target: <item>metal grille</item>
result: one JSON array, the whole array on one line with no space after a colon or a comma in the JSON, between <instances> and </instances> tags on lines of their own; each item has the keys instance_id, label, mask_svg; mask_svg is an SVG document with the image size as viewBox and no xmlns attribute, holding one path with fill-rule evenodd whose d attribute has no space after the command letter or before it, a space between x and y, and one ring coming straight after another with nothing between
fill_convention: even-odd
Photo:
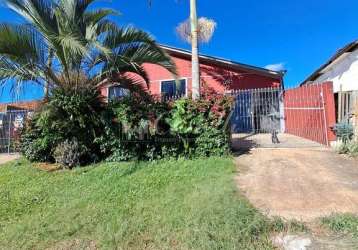
<instances>
[{"instance_id":1,"label":"metal grille","mask_svg":"<svg viewBox=\"0 0 358 250\"><path fill-rule=\"evenodd\" d=\"M24 126L25 121L30 112L26 110L12 110L0 114L0 153L11 153L18 152L19 148L19 143L20 135L21 131Z\"/></svg>"},{"instance_id":2,"label":"metal grille","mask_svg":"<svg viewBox=\"0 0 358 250\"><path fill-rule=\"evenodd\" d=\"M231 120L231 128L233 133L270 133L273 131L281 131L281 118L282 90L279 88L263 88L260 89L236 90L230 93L235 97L235 104Z\"/></svg>"},{"instance_id":3,"label":"metal grille","mask_svg":"<svg viewBox=\"0 0 358 250\"><path fill-rule=\"evenodd\" d=\"M305 85L297 88L286 90L284 96L284 103L285 123L286 133L291 134L318 142L325 145L329 145L328 136L328 132L329 128L327 122L326 114L327 110L327 105L325 105L325 96L329 93L325 94L325 85L321 84L311 84L309 85Z\"/></svg>"}]
</instances>

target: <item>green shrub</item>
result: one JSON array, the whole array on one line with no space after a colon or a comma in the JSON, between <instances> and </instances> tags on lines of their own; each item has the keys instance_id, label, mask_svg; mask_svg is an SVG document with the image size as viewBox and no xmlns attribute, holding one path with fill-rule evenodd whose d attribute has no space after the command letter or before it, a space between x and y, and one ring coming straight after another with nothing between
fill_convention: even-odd
<instances>
[{"instance_id":1,"label":"green shrub","mask_svg":"<svg viewBox=\"0 0 358 250\"><path fill-rule=\"evenodd\" d=\"M102 137L97 139L101 147L101 151L108 154L107 161L114 161L141 160L154 160L164 158L193 157L200 156L223 155L229 153L229 137L225 122L229 114L231 105L231 101L229 97L214 95L205 95L205 98L195 101L187 98L178 100L170 104L160 103L153 101L143 100L137 97L125 98L110 104L109 108L109 112L113 117L108 119L106 133Z\"/></svg>"},{"instance_id":2,"label":"green shrub","mask_svg":"<svg viewBox=\"0 0 358 250\"><path fill-rule=\"evenodd\" d=\"M53 156L56 162L57 163L65 167L72 168L77 166L80 165L81 159L81 157L86 154L87 149L79 144L76 138L71 140L67 140L62 143L58 144L56 148L55 149Z\"/></svg>"},{"instance_id":3,"label":"green shrub","mask_svg":"<svg viewBox=\"0 0 358 250\"><path fill-rule=\"evenodd\" d=\"M338 139L342 140L343 143L346 143L352 139L354 134L354 130L352 125L347 123L339 123L335 125L334 130L336 133Z\"/></svg>"},{"instance_id":4,"label":"green shrub","mask_svg":"<svg viewBox=\"0 0 358 250\"><path fill-rule=\"evenodd\" d=\"M195 143L196 147L195 148L195 152L196 156L204 157L213 156L219 156L226 155L229 153L230 149L229 145L230 141L229 135L220 129L218 129L214 127L206 126L196 139Z\"/></svg>"},{"instance_id":5,"label":"green shrub","mask_svg":"<svg viewBox=\"0 0 358 250\"><path fill-rule=\"evenodd\" d=\"M38 118L38 113L34 117L27 121L20 140L20 150L23 155L29 160L33 162L47 162L53 160L52 153L52 149L54 145L53 140L48 136L44 136L41 128L36 127L36 122Z\"/></svg>"},{"instance_id":6,"label":"green shrub","mask_svg":"<svg viewBox=\"0 0 358 250\"><path fill-rule=\"evenodd\" d=\"M169 120L171 131L179 135L183 142L186 155L193 156L198 156L205 157L215 155L226 155L229 151L229 136L227 124L227 120L231 109L232 101L230 97L220 95L213 92L205 92L202 99L194 101L190 99L185 99L175 102Z\"/></svg>"},{"instance_id":7,"label":"green shrub","mask_svg":"<svg viewBox=\"0 0 358 250\"><path fill-rule=\"evenodd\" d=\"M171 136L168 132L168 124L166 124L165 119L169 111L169 106L165 103L161 103L148 99L144 99L138 96L130 96L110 103L104 117L105 123L105 129L103 134L95 140L100 145L101 151L105 156L106 160L112 162L118 162L132 160L153 160L162 158L162 146L168 143L162 141L161 137L167 138Z\"/></svg>"},{"instance_id":8,"label":"green shrub","mask_svg":"<svg viewBox=\"0 0 358 250\"><path fill-rule=\"evenodd\" d=\"M217 95L206 95L200 100L183 99L170 103L162 103L135 95L110 103L104 109L97 90L83 87L76 90L58 89L54 90L48 102L28 123L22 136L22 152L30 161L40 161L57 162L70 167L90 163L104 159L111 162L116 162L134 160L155 160L164 158L193 157L204 157L214 155L223 155L229 153L229 138L225 122L230 111L230 98Z\"/></svg>"},{"instance_id":9,"label":"green shrub","mask_svg":"<svg viewBox=\"0 0 358 250\"><path fill-rule=\"evenodd\" d=\"M170 113L170 116L167 120L172 134L178 135L182 142L184 147L184 155L190 156L193 152L192 150L194 146L193 144L194 140L193 139L199 135L201 131L201 125L205 124L204 117L204 113L199 110L196 102L190 99L182 99L175 102L173 108Z\"/></svg>"},{"instance_id":10,"label":"green shrub","mask_svg":"<svg viewBox=\"0 0 358 250\"><path fill-rule=\"evenodd\" d=\"M95 88L85 87L74 89L55 89L47 102L38 113L36 113L32 119L28 121L22 136L22 152L30 161L44 161L55 162L53 154L57 146L67 140L75 139L81 146L87 149L85 153L80 160L80 164L84 164L96 161L101 158L100 148L95 139L103 133L104 128L102 116L103 108L99 93Z\"/></svg>"}]
</instances>

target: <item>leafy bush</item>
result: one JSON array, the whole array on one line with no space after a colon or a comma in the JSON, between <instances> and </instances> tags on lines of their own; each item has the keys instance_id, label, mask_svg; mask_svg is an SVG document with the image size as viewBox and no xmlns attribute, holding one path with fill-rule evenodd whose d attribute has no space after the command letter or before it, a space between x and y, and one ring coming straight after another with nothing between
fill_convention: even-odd
<instances>
[{"instance_id":1,"label":"leafy bush","mask_svg":"<svg viewBox=\"0 0 358 250\"><path fill-rule=\"evenodd\" d=\"M174 103L174 107L171 112L171 116L169 120L170 127L173 132L178 134L182 138L186 155L193 156L200 156L223 155L229 153L229 137L228 124L227 120L230 112L233 101L231 97L225 96L218 94L213 90L206 87L201 99L194 101L190 99L186 99L180 100Z\"/></svg>"},{"instance_id":2,"label":"leafy bush","mask_svg":"<svg viewBox=\"0 0 358 250\"><path fill-rule=\"evenodd\" d=\"M343 143L346 143L352 139L354 134L354 130L352 125L347 123L339 123L335 125L334 130L336 133L338 139L342 140Z\"/></svg>"},{"instance_id":3,"label":"leafy bush","mask_svg":"<svg viewBox=\"0 0 358 250\"><path fill-rule=\"evenodd\" d=\"M35 116L31 118L27 122L23 131L21 138L21 143L20 150L23 155L29 160L33 162L47 162L53 160L52 156L52 152L53 142L51 139L50 135L44 137L41 128L36 126L36 122L38 118L38 114L35 114Z\"/></svg>"},{"instance_id":4,"label":"leafy bush","mask_svg":"<svg viewBox=\"0 0 358 250\"><path fill-rule=\"evenodd\" d=\"M167 121L170 127L170 131L174 134L178 135L182 142L184 146L184 151L185 155L191 155L192 153L193 144L191 143L196 136L200 134L201 130L201 127L204 123L204 113L200 111L198 107L195 102L190 99L182 99L175 102L173 108L170 113L170 116Z\"/></svg>"},{"instance_id":5,"label":"leafy bush","mask_svg":"<svg viewBox=\"0 0 358 250\"><path fill-rule=\"evenodd\" d=\"M144 99L138 96L131 96L110 103L106 112L105 118L106 124L104 133L95 140L101 146L101 152L105 155L107 161L150 160L162 158L162 149L163 145L160 138L170 136L168 133L168 124L165 123L165 118L168 114L169 110L169 106L165 103L161 103L148 99Z\"/></svg>"},{"instance_id":6,"label":"leafy bush","mask_svg":"<svg viewBox=\"0 0 358 250\"><path fill-rule=\"evenodd\" d=\"M229 143L229 135L223 131L214 127L206 126L196 139L195 142L196 146L195 151L195 155L200 157L217 156L227 155L228 154L230 150Z\"/></svg>"},{"instance_id":7,"label":"leafy bush","mask_svg":"<svg viewBox=\"0 0 358 250\"><path fill-rule=\"evenodd\" d=\"M110 103L104 108L96 90L84 87L76 90L56 89L41 111L36 114L29 122L22 137L22 152L30 161L40 161L57 162L70 167L94 162L103 159L112 162L135 160L155 160L167 157L199 157L215 155L223 155L229 153L229 137L225 122L229 114L231 102L229 97L214 95L206 95L200 100L183 99L168 103L162 103L135 95Z\"/></svg>"},{"instance_id":8,"label":"leafy bush","mask_svg":"<svg viewBox=\"0 0 358 250\"><path fill-rule=\"evenodd\" d=\"M80 165L80 160L82 156L86 153L86 148L82 147L78 142L76 138L72 140L67 140L62 143L58 144L56 148L55 147L54 155L53 155L56 162L57 163L65 167L72 168L77 166Z\"/></svg>"},{"instance_id":9,"label":"leafy bush","mask_svg":"<svg viewBox=\"0 0 358 250\"><path fill-rule=\"evenodd\" d=\"M173 157L175 158L183 156L187 157L219 155L223 155L229 153L229 137L226 125L226 121L229 114L232 101L228 96L216 95L204 95L204 98L196 101L189 99L181 99L168 104L145 100L136 97L128 98L124 98L110 104L106 133L96 140L101 146L101 151L108 154L107 161L144 160L153 160L168 157Z\"/></svg>"},{"instance_id":10,"label":"leafy bush","mask_svg":"<svg viewBox=\"0 0 358 250\"><path fill-rule=\"evenodd\" d=\"M336 133L338 139L340 139L342 143L338 148L338 152L341 154L348 154L352 156L358 156L358 142L352 140L354 135L354 129L352 125L347 123L338 123L340 124L336 124L334 129Z\"/></svg>"},{"instance_id":11,"label":"leafy bush","mask_svg":"<svg viewBox=\"0 0 358 250\"><path fill-rule=\"evenodd\" d=\"M28 121L21 139L22 143L21 151L30 161L42 161L55 162L53 155L56 147L67 140L71 140L75 139L81 146L87 149L80 159L80 164L86 164L101 159L100 148L95 139L103 133L104 128L102 116L103 108L99 93L96 89L88 87L83 87L76 89L55 89L48 101L39 112L35 114L33 118Z\"/></svg>"}]
</instances>

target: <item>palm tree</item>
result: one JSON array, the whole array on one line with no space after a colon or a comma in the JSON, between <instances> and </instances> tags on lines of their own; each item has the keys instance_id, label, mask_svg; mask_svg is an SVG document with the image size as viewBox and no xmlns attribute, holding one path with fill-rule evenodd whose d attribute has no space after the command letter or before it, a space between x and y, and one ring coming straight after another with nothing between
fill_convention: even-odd
<instances>
[{"instance_id":1,"label":"palm tree","mask_svg":"<svg viewBox=\"0 0 358 250\"><path fill-rule=\"evenodd\" d=\"M198 26L197 9L197 5L196 0L190 0L190 15L191 35L192 57L192 99L196 99L200 98L200 74L199 59L198 38ZM153 0L148 0L148 1L151 6L152 1Z\"/></svg>"},{"instance_id":2,"label":"palm tree","mask_svg":"<svg viewBox=\"0 0 358 250\"><path fill-rule=\"evenodd\" d=\"M196 0L190 0L190 15L191 31L191 35L192 57L192 91L193 99L197 99L200 98L200 72L199 59L198 38L198 20L197 15Z\"/></svg>"},{"instance_id":3,"label":"palm tree","mask_svg":"<svg viewBox=\"0 0 358 250\"><path fill-rule=\"evenodd\" d=\"M97 0L4 0L6 5L25 19L25 23L19 24L0 23L0 86L12 81L13 91L19 91L30 82L38 84L44 87L46 96L52 88L64 86L75 87L87 78L86 82L95 86L105 79L114 80L131 80L128 76L129 72L138 75L148 83L149 79L143 67L145 63L157 64L164 67L174 74L176 73L176 68L170 57L160 48L149 34L132 27L121 28L107 18L117 12L112 9L100 8L88 8Z\"/></svg>"}]
</instances>

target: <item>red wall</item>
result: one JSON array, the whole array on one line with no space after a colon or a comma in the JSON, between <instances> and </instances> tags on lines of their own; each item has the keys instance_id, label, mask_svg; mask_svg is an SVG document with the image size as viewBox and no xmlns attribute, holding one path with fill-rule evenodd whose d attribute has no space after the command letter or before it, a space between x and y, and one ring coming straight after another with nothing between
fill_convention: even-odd
<instances>
[{"instance_id":1,"label":"red wall","mask_svg":"<svg viewBox=\"0 0 358 250\"><path fill-rule=\"evenodd\" d=\"M201 77L202 82L205 82L208 87L215 89L218 93L223 93L228 90L239 89L247 89L271 87L279 87L281 84L279 77L275 78L257 71L244 69L237 69L230 65L219 66L209 62L200 64ZM146 64L144 67L148 74L150 79L149 92L153 95L160 95L160 82L164 80L170 80L174 79L171 73L159 66L150 64ZM187 93L190 93L191 85L191 60L177 55L172 57L177 67L178 73L178 79L183 78L187 79ZM107 96L107 90L105 85L101 91L104 96Z\"/></svg>"},{"instance_id":2,"label":"red wall","mask_svg":"<svg viewBox=\"0 0 358 250\"><path fill-rule=\"evenodd\" d=\"M327 83L307 85L293 89L286 90L284 94L285 124L286 133L292 134L301 137L318 142L322 144L328 145L330 142L335 140L335 136L331 128L335 123L335 106L334 101L333 86L332 82L325 82Z\"/></svg>"}]
</instances>

